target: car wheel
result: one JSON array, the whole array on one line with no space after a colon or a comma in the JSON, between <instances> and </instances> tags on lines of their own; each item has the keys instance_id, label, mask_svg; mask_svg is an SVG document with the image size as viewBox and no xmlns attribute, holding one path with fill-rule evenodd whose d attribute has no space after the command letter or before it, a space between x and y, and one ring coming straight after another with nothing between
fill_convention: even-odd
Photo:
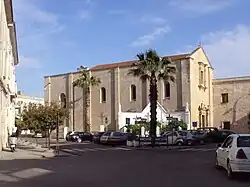
<instances>
[{"instance_id":1,"label":"car wheel","mask_svg":"<svg viewBox=\"0 0 250 187\"><path fill-rule=\"evenodd\" d=\"M77 140L78 143L81 143L82 141L81 137L80 139L79 137Z\"/></svg>"},{"instance_id":2,"label":"car wheel","mask_svg":"<svg viewBox=\"0 0 250 187\"><path fill-rule=\"evenodd\" d=\"M234 175L234 172L233 174L232 169L229 161L228 160L227 167L227 175L229 179L233 179Z\"/></svg>"},{"instance_id":3,"label":"car wheel","mask_svg":"<svg viewBox=\"0 0 250 187\"><path fill-rule=\"evenodd\" d=\"M180 141L178 142L177 143L178 146L182 146L183 144L184 143Z\"/></svg>"},{"instance_id":4,"label":"car wheel","mask_svg":"<svg viewBox=\"0 0 250 187\"><path fill-rule=\"evenodd\" d=\"M188 140L187 143L188 146L191 146L193 144L192 141L193 140Z\"/></svg>"}]
</instances>

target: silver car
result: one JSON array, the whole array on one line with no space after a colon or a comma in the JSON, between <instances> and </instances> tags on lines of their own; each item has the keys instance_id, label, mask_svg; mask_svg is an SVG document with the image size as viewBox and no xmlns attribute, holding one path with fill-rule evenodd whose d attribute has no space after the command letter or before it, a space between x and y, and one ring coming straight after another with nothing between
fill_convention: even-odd
<instances>
[{"instance_id":1,"label":"silver car","mask_svg":"<svg viewBox=\"0 0 250 187\"><path fill-rule=\"evenodd\" d=\"M114 131L107 131L109 132L105 132L101 137L100 140L100 144L119 145L125 145L127 141L127 135L125 133Z\"/></svg>"}]
</instances>

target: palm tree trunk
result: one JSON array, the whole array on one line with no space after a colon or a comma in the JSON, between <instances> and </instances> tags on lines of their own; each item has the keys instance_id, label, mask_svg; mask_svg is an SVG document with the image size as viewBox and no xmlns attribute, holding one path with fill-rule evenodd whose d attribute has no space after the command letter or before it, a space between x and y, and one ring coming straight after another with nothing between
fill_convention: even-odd
<instances>
[{"instance_id":1,"label":"palm tree trunk","mask_svg":"<svg viewBox=\"0 0 250 187\"><path fill-rule=\"evenodd\" d=\"M150 78L150 111L151 115L150 128L151 144L153 148L155 145L156 134L157 118L157 100L158 96L157 91L157 80L155 76L152 76L151 80Z\"/></svg>"},{"instance_id":2,"label":"palm tree trunk","mask_svg":"<svg viewBox=\"0 0 250 187\"><path fill-rule=\"evenodd\" d=\"M86 132L90 132L90 91L88 87L86 90L85 96L86 94L85 103L85 108L86 106L85 110L86 108L85 113L85 130Z\"/></svg>"}]
</instances>

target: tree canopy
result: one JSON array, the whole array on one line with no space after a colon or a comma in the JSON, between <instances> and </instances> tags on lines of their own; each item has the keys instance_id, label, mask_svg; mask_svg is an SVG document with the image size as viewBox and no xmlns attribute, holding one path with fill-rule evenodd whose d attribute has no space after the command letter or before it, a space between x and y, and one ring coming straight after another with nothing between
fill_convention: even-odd
<instances>
[{"instance_id":1,"label":"tree canopy","mask_svg":"<svg viewBox=\"0 0 250 187\"><path fill-rule=\"evenodd\" d=\"M150 49L145 52L146 53L141 53L137 54L138 61L134 62L128 74L139 78L144 81L149 81L150 83L149 89L150 111L151 118L150 125L150 129L151 143L153 147L155 144L156 131L157 123L157 115L156 111L157 107L158 94L157 81L162 80L166 82L174 82L175 80L176 67L173 65L171 59L168 57L160 57L155 50Z\"/></svg>"},{"instance_id":2,"label":"tree canopy","mask_svg":"<svg viewBox=\"0 0 250 187\"><path fill-rule=\"evenodd\" d=\"M68 113L66 109L65 108L61 108L59 104L55 102L51 102L53 103L43 105L39 104L35 104L31 103L27 106L24 109L21 116L21 122L17 123L18 127L24 129L28 129L33 130L36 132L41 132L47 129L54 130L56 126L57 121L59 125L63 125L64 119L68 117Z\"/></svg>"}]
</instances>

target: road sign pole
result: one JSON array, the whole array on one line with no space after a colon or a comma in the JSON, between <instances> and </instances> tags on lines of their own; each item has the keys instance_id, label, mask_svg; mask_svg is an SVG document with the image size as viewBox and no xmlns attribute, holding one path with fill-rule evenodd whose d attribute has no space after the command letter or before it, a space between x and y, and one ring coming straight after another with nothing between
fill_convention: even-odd
<instances>
[{"instance_id":1,"label":"road sign pole","mask_svg":"<svg viewBox=\"0 0 250 187\"><path fill-rule=\"evenodd\" d=\"M57 116L56 129L56 153L59 154L59 117L57 112Z\"/></svg>"}]
</instances>

